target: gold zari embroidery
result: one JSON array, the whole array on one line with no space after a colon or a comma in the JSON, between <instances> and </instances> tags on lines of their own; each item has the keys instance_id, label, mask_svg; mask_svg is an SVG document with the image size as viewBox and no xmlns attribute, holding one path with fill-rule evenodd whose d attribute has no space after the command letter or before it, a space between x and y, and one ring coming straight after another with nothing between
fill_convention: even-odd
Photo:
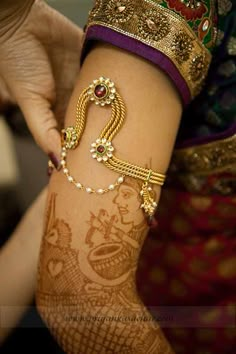
<instances>
[{"instance_id":1,"label":"gold zari embroidery","mask_svg":"<svg viewBox=\"0 0 236 354\"><path fill-rule=\"evenodd\" d=\"M98 25L108 28L135 39L157 50L167 56L174 64L186 82L190 91L192 98L199 93L207 73L211 59L211 54L204 46L185 20L179 15L168 9L167 9L157 3L161 1L154 2L149 0L129 0L124 2L99 0L90 14L87 26L87 31L91 26Z\"/></svg>"},{"instance_id":2,"label":"gold zari embroidery","mask_svg":"<svg viewBox=\"0 0 236 354\"><path fill-rule=\"evenodd\" d=\"M169 181L172 185L172 181L177 180L187 190L191 192L202 192L203 185L206 193L212 192L213 191L224 195L231 194L236 192L235 173L236 175L236 135L233 135L232 137L197 146L175 150L173 156L169 171L170 176ZM206 187L207 179L212 176L216 176L214 178L213 185ZM225 174L224 178L221 174Z\"/></svg>"},{"instance_id":3,"label":"gold zari embroidery","mask_svg":"<svg viewBox=\"0 0 236 354\"><path fill-rule=\"evenodd\" d=\"M226 139L215 141L211 143L196 146L182 149L175 150L173 157L171 168L173 170L185 173L192 173L196 174L205 175L213 174L221 172L236 172L236 135Z\"/></svg>"}]
</instances>

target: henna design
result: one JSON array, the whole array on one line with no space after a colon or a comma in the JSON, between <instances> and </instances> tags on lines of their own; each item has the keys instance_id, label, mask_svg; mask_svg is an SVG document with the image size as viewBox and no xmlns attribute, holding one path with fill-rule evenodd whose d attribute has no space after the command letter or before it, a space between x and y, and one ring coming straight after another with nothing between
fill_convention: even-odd
<instances>
[{"instance_id":1,"label":"henna design","mask_svg":"<svg viewBox=\"0 0 236 354\"><path fill-rule=\"evenodd\" d=\"M112 215L106 210L101 208L89 213L89 218L85 225L87 230L83 239L80 235L80 247L76 248L72 246L73 235L71 227L61 218L56 217L56 194L52 194L49 203L46 220L45 234L42 243L40 255L38 286L36 297L36 301L39 312L58 342L66 353L71 354L98 353L169 354L173 353L165 339L158 325L151 316L139 298L136 291L135 276L139 254L146 235L146 227L143 214L136 206L140 204L138 191L132 179L120 186L115 197L112 201L115 209Z\"/></svg>"}]
</instances>

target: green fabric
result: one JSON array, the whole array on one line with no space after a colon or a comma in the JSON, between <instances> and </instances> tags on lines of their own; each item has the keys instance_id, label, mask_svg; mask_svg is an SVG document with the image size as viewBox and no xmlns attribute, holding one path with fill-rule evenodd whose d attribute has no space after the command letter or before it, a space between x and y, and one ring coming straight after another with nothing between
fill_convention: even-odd
<instances>
[{"instance_id":1,"label":"green fabric","mask_svg":"<svg viewBox=\"0 0 236 354\"><path fill-rule=\"evenodd\" d=\"M236 3L228 0L219 1L218 10L218 22L217 26L218 32L216 45L213 52L213 57L206 82L205 86L199 96L194 99L194 100L185 111L183 117L178 139L180 141L201 137L212 137L213 134L217 139L217 135L227 131L230 127L236 133L235 125L236 123Z\"/></svg>"}]
</instances>

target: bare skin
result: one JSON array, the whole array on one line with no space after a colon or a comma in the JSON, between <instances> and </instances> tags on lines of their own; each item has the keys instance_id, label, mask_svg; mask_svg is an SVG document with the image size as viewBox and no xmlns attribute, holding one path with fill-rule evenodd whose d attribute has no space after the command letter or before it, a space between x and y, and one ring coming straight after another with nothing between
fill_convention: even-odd
<instances>
[{"instance_id":1,"label":"bare skin","mask_svg":"<svg viewBox=\"0 0 236 354\"><path fill-rule=\"evenodd\" d=\"M140 299L136 289L135 276L140 252L148 230L146 221L140 208L139 181L126 177L124 183L117 189L104 195L89 195L85 192L76 190L74 186L68 182L62 173L54 173L51 179L45 230L40 256L37 301L39 311L54 335L66 353L146 353L164 354L172 352L157 322L152 318ZM80 93L94 79L102 75L112 78L126 103L127 117L124 126L114 140L114 144L119 157L141 166L147 166L152 158L152 169L165 174L169 163L181 114L181 102L175 90L167 78L156 68L142 59L109 46L100 45L91 51L82 68L78 83L68 108L65 126L74 124L76 103ZM88 122L79 147L68 155L68 163L73 175L80 181L97 189L111 183L118 175L92 159L89 153L89 146L96 138L110 117L110 109L91 106L88 113ZM154 188L158 199L160 194L160 188Z\"/></svg>"},{"instance_id":2,"label":"bare skin","mask_svg":"<svg viewBox=\"0 0 236 354\"><path fill-rule=\"evenodd\" d=\"M0 282L1 286L0 297L0 345L11 331L15 327L27 308L32 302L34 295L36 286L38 257L40 245L43 233L43 219L46 200L46 189L39 196L26 213L6 244L0 249ZM32 229L34 232L32 236Z\"/></svg>"}]
</instances>

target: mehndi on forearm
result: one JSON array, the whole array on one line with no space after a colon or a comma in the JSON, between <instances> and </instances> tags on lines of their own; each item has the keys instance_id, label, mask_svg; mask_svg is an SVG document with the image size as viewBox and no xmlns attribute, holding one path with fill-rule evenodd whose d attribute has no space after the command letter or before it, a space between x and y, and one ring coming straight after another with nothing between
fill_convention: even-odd
<instances>
[{"instance_id":1,"label":"mehndi on forearm","mask_svg":"<svg viewBox=\"0 0 236 354\"><path fill-rule=\"evenodd\" d=\"M139 254L146 235L147 227L140 208L136 211L139 215L137 219L138 223L130 223L134 209L140 202L137 190L141 187L130 178L119 187L111 203L120 211L114 214L109 210L101 209L91 212L87 224L87 230L84 234L79 236L81 241L79 250L73 247L73 231L69 224L62 218L57 216L57 195L52 192L48 207L46 228L42 248L44 256L41 262L40 271L44 276L40 279L37 300L39 311L50 329L66 353L145 353L166 354L172 352L159 327L140 300L136 290L135 281L135 275ZM124 203L129 196L129 205L125 210Z\"/></svg>"}]
</instances>

